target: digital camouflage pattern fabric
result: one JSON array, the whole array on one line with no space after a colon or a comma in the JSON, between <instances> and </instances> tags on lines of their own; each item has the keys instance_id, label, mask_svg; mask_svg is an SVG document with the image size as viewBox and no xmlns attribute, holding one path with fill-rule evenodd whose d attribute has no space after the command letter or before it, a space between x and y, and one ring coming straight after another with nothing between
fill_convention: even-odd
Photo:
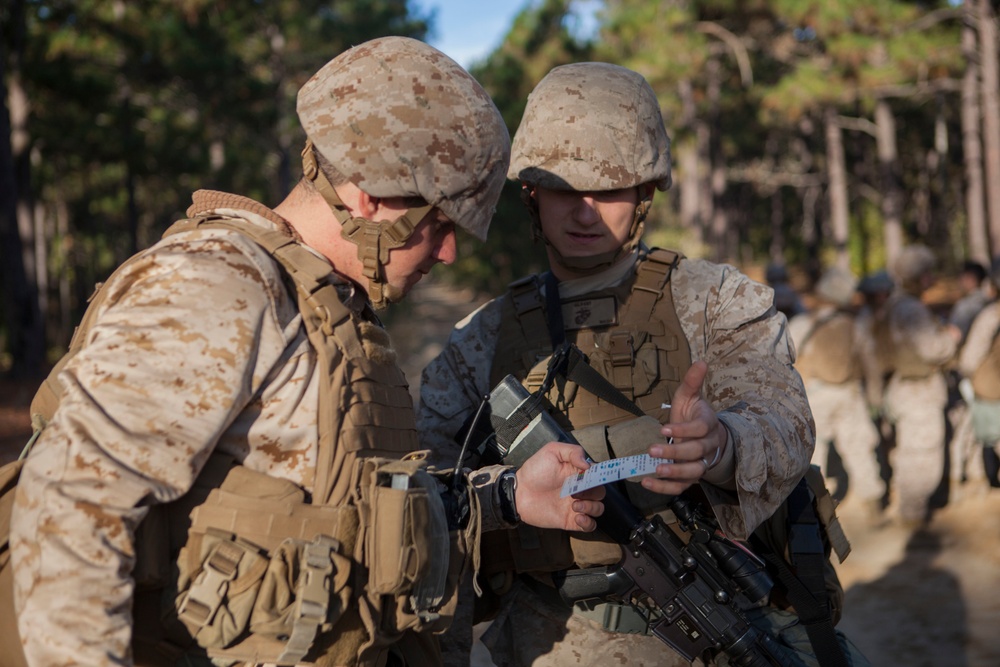
<instances>
[{"instance_id":1,"label":"digital camouflage pattern fabric","mask_svg":"<svg viewBox=\"0 0 1000 667\"><path fill-rule=\"evenodd\" d=\"M603 191L626 188L653 181L661 191L671 185L669 142L655 94L644 78L637 73L619 66L605 63L575 63L554 68L536 87L529 96L524 116L513 143L509 178L556 190ZM605 120L616 116L621 122L611 124Z\"/></svg>"},{"instance_id":2,"label":"digital camouflage pattern fabric","mask_svg":"<svg viewBox=\"0 0 1000 667\"><path fill-rule=\"evenodd\" d=\"M484 241L502 187L509 159L510 136L491 98L466 71L445 55L419 41L400 37L376 39L352 48L320 69L299 91L297 109L302 126L318 150L355 185L375 197L418 197L441 210L455 223ZM386 139L405 136L405 141Z\"/></svg>"},{"instance_id":3,"label":"digital camouflage pattern fabric","mask_svg":"<svg viewBox=\"0 0 1000 667\"><path fill-rule=\"evenodd\" d=\"M724 531L735 538L744 538L773 513L808 467L813 445L813 423L800 378L793 368L793 352L783 318L773 312L771 288L752 281L731 266L682 259L671 275L669 287L692 359L703 359L710 365L705 393L730 433L738 467L733 491L702 484ZM499 615L483 638L498 664L534 665L591 664L596 655L610 661L625 660L636 665L685 665L655 637L605 631L598 623L552 605L531 588L516 580L513 589L504 596ZM443 352L423 372L417 423L422 445L446 461L458 456L455 435L490 388L490 375L502 323L500 317L507 294L488 303L456 325ZM630 260L619 263L598 275L559 283L562 299L582 298L632 277L639 253ZM459 637L448 640L460 648L464 642ZM445 653L449 666L460 660Z\"/></svg>"}]
</instances>

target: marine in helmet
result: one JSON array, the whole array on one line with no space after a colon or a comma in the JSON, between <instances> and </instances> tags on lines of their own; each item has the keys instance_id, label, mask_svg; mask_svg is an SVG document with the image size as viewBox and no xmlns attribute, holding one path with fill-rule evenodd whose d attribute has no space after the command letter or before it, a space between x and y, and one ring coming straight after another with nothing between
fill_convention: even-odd
<instances>
[{"instance_id":1,"label":"marine in helmet","mask_svg":"<svg viewBox=\"0 0 1000 667\"><path fill-rule=\"evenodd\" d=\"M892 460L893 503L890 508L896 520L906 527L917 528L926 525L930 517L930 498L940 484L944 470L946 427L945 407L948 399L948 388L943 368L956 354L963 333L955 326L943 323L920 298L935 282L936 257L931 249L922 244L913 244L904 248L889 268L896 286L874 324L877 355L885 366L882 370L889 378L885 388L884 401L885 417L895 427L896 447Z\"/></svg>"},{"instance_id":2,"label":"marine in helmet","mask_svg":"<svg viewBox=\"0 0 1000 667\"><path fill-rule=\"evenodd\" d=\"M992 488L1000 488L1000 338L997 334L1000 328L1000 258L992 260L988 276L992 298L973 321L958 360L958 370L963 376L963 385L967 383L971 392L963 392L964 396L972 395L970 402L971 420L976 441L982 448L983 475L987 484ZM970 472L969 477L974 479L974 474Z\"/></svg>"},{"instance_id":3,"label":"marine in helmet","mask_svg":"<svg viewBox=\"0 0 1000 667\"><path fill-rule=\"evenodd\" d=\"M774 512L807 470L813 449L813 422L785 328L786 320L774 310L772 291L728 265L687 258L674 251L648 248L642 241L644 223L654 194L671 186L669 141L655 94L641 74L616 65L592 62L559 66L547 74L530 95L513 143L509 178L520 183L535 237L545 244L550 271L516 281L507 292L457 324L443 352L423 371L418 418L423 445L453 458L457 435L484 395L509 373L533 391L540 389L553 350L567 340L586 356L586 361L647 415L638 419L604 395L573 382L557 381L547 396L555 414L598 460L646 453L671 460L650 477L627 483L630 498L646 512L662 511L668 496L696 487L715 511L727 535L744 540ZM575 540L562 533L517 531L483 549L482 580L494 620L483 639L497 664L536 665L595 664L688 665L649 633L649 618L629 604L567 605L552 586L552 571L617 562L621 550L599 539ZM772 618L787 613L771 608Z\"/></svg>"},{"instance_id":4,"label":"marine in helmet","mask_svg":"<svg viewBox=\"0 0 1000 667\"><path fill-rule=\"evenodd\" d=\"M476 548L479 531L524 522L567 529L593 529L599 494L560 500L562 479L587 465L578 447L552 444L517 471L501 466L449 486L478 499L446 515L435 478L411 455L418 446L412 403L389 340L371 307L399 299L436 264L454 260L456 226L484 238L509 161L509 135L494 104L474 79L441 52L412 39L389 37L361 44L330 60L300 91L297 109L307 136L302 182L274 209L236 194L197 190L186 219L117 270L94 300L74 347L35 404L48 421L25 463L17 492L10 538L18 631L5 633L4 663L22 648L29 665L231 664L237 662L428 665L438 662L431 630L440 630L452 594L446 584L466 563L449 558L450 541L468 552ZM391 530L405 515L403 505L424 521Z\"/></svg>"},{"instance_id":5,"label":"marine in helmet","mask_svg":"<svg viewBox=\"0 0 1000 667\"><path fill-rule=\"evenodd\" d=\"M866 507L868 517L875 523L883 519L883 505L886 489L878 464L877 449L881 438L870 416L864 392L864 353L873 347L870 330L858 322L854 308L857 280L848 270L834 266L825 270L814 288L818 304L812 311L795 316L790 320L788 329L796 348L796 367L803 379L816 425L816 446L812 461L831 479L828 463L831 446L835 448L847 473L847 487L836 489L839 496L849 493Z\"/></svg>"}]
</instances>

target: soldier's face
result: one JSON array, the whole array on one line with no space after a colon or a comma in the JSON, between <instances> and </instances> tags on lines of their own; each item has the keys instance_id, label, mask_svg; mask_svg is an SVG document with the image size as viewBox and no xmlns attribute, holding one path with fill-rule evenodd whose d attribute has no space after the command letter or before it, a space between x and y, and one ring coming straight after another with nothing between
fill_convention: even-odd
<instances>
[{"instance_id":1,"label":"soldier's face","mask_svg":"<svg viewBox=\"0 0 1000 667\"><path fill-rule=\"evenodd\" d=\"M405 294L438 263L450 264L455 261L457 252L455 225L439 209L432 209L418 224L405 244L389 251L388 261L384 265L385 281L390 290L390 300L395 300Z\"/></svg>"},{"instance_id":2,"label":"soldier's face","mask_svg":"<svg viewBox=\"0 0 1000 667\"><path fill-rule=\"evenodd\" d=\"M635 187L617 190L593 192L561 191L536 186L534 195L537 201L542 230L547 240L565 257L587 257L617 250L627 242L639 200L639 189Z\"/></svg>"}]
</instances>

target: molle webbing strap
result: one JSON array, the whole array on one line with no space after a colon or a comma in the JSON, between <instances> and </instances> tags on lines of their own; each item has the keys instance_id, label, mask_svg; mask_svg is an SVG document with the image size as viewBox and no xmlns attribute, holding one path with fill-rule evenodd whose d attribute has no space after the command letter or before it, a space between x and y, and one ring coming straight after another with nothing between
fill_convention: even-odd
<instances>
[{"instance_id":1,"label":"molle webbing strap","mask_svg":"<svg viewBox=\"0 0 1000 667\"><path fill-rule=\"evenodd\" d=\"M501 326L497 340L490 376L490 386L496 386L510 373L521 379L541 359L551 353L551 342L545 312L545 303L541 295L539 276L531 275L509 284L508 292L501 300Z\"/></svg>"},{"instance_id":2,"label":"molle webbing strap","mask_svg":"<svg viewBox=\"0 0 1000 667\"><path fill-rule=\"evenodd\" d=\"M669 281L671 274L683 255L654 247L638 264L636 280L633 285L628 304L621 316L622 324L626 326L647 323L652 319L653 314L657 308L657 302L662 298L672 301L669 290L664 289Z\"/></svg>"}]
</instances>

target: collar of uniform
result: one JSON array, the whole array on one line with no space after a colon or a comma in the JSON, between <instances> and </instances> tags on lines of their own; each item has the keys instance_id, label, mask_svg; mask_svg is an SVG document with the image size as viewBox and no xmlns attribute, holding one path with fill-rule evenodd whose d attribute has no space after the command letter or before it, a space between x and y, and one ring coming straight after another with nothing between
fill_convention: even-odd
<instances>
[{"instance_id":1,"label":"collar of uniform","mask_svg":"<svg viewBox=\"0 0 1000 667\"><path fill-rule=\"evenodd\" d=\"M283 218L269 208L252 199L239 195L218 191L202 189L194 192L192 196L192 204L187 210L187 216L192 217L212 213L248 218L247 212L266 221L280 231L290 236L298 242L302 241L301 237L293 227Z\"/></svg>"},{"instance_id":2,"label":"collar of uniform","mask_svg":"<svg viewBox=\"0 0 1000 667\"><path fill-rule=\"evenodd\" d=\"M271 227L289 235L310 252L327 262L330 260L303 242L301 237L287 221L269 208L249 198L225 192L209 190L198 190L192 194L192 204L187 211L187 216L192 217L213 213L229 217L237 217L265 227ZM357 314L362 313L368 304L367 296L353 282L337 273L331 264L330 281L336 289L344 305Z\"/></svg>"},{"instance_id":3,"label":"collar of uniform","mask_svg":"<svg viewBox=\"0 0 1000 667\"><path fill-rule=\"evenodd\" d=\"M644 255L649 249L641 244L636 249L608 268L597 274L580 278L563 281L559 283L559 294L561 299L570 298L591 293L617 285L634 273L637 262L640 256L640 250Z\"/></svg>"}]
</instances>

